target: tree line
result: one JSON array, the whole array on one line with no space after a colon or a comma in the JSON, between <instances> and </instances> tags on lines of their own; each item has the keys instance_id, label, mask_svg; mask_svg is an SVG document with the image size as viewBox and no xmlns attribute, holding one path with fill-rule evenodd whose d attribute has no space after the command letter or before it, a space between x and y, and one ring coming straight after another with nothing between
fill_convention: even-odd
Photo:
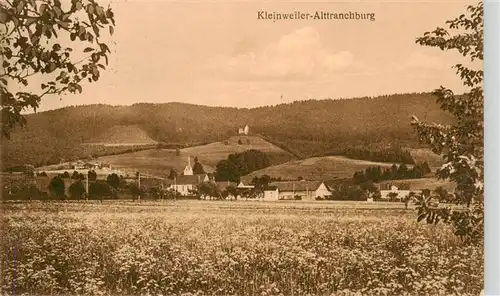
<instances>
[{"instance_id":1,"label":"tree line","mask_svg":"<svg viewBox=\"0 0 500 296\"><path fill-rule=\"evenodd\" d=\"M400 163L405 164L409 164L413 165L415 162L409 150L403 150L398 144L395 147L379 149L372 149L361 147L349 147L344 149L341 154L347 157L355 159L366 160L379 162Z\"/></svg>"},{"instance_id":2,"label":"tree line","mask_svg":"<svg viewBox=\"0 0 500 296\"><path fill-rule=\"evenodd\" d=\"M360 184L364 183L368 181L374 182L378 182L388 180L418 179L423 177L427 174L431 172L431 170L427 162L420 163L422 164L417 164L411 168L410 168L405 164L398 165L394 164L390 168L383 168L379 166L371 166L365 169L366 170L356 171L353 175L352 180L354 184Z\"/></svg>"},{"instance_id":3,"label":"tree line","mask_svg":"<svg viewBox=\"0 0 500 296\"><path fill-rule=\"evenodd\" d=\"M270 166L272 163L270 159L266 153L253 149L252 149L239 153L234 153L229 155L226 160L221 160L216 166L215 179L219 181L224 181L239 182L241 176L247 175L251 172Z\"/></svg>"},{"instance_id":4,"label":"tree line","mask_svg":"<svg viewBox=\"0 0 500 296\"><path fill-rule=\"evenodd\" d=\"M26 163L41 166L60 162L61 159L71 160L87 154L100 155L118 153L130 147L101 147L82 145L82 142L91 141L114 126L131 124L138 125L155 141L162 142L161 146L171 143L179 144L183 147L195 144L221 141L235 135L235 127L248 123L256 134L262 135L271 142L301 158L324 155L328 151L334 151L338 154L348 147L358 147L371 143L390 144L397 138L404 147L413 147L418 145L418 139L407 125L405 120L413 113L417 115L425 114L432 121L446 123L447 119L435 104L435 98L430 94L403 94L370 99L364 98L348 100L330 100L299 102L270 107L250 109L221 108L183 104L139 104L121 108L103 105L95 105L71 107L28 115L26 128L17 130L10 141L2 140L2 151L4 155L3 168L19 165ZM185 124L185 114L189 114L189 124ZM314 116L300 116L304 114L314 114ZM398 113L396 109L408 111ZM206 122L210 122L209 129Z\"/></svg>"}]
</instances>

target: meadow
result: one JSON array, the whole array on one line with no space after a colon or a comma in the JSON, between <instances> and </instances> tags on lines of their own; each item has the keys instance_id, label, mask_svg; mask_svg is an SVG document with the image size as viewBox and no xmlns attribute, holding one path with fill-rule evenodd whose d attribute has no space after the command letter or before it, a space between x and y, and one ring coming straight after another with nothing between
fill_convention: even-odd
<instances>
[{"instance_id":1,"label":"meadow","mask_svg":"<svg viewBox=\"0 0 500 296\"><path fill-rule=\"evenodd\" d=\"M315 157L299 160L292 161L278 165L268 167L251 173L246 176L243 176L244 179L251 180L254 176L267 175L274 177L286 176L290 179L297 179L299 176L309 180L330 180L340 178L351 178L356 171L363 170L370 166L379 166L383 168L390 168L392 163L375 162L363 160L352 159L341 156L324 156L322 157Z\"/></svg>"},{"instance_id":2,"label":"meadow","mask_svg":"<svg viewBox=\"0 0 500 296\"><path fill-rule=\"evenodd\" d=\"M195 146L182 149L177 153L175 149L151 149L124 154L104 156L99 158L100 161L111 164L113 168L115 168L126 171L135 171L139 170L144 173L164 177L168 176L171 168L179 172L183 170L186 166L188 157L191 157L191 163L193 166L194 157L198 157L206 172L214 172L218 162L226 158L230 153L240 153L250 149L257 149L267 153L273 163L280 163L285 162L293 158L287 152L257 136L234 136L223 142L216 142L204 145ZM238 139L242 139L243 144L238 144ZM250 144L246 144L247 139Z\"/></svg>"},{"instance_id":3,"label":"meadow","mask_svg":"<svg viewBox=\"0 0 500 296\"><path fill-rule=\"evenodd\" d=\"M483 246L466 246L444 225L429 225L416 223L414 210L406 210L400 203L324 202L264 202L190 201L144 202L112 201L103 203L93 202L58 202L6 203L2 204L1 277L1 295L299 295L479 295L483 284Z\"/></svg>"}]
</instances>

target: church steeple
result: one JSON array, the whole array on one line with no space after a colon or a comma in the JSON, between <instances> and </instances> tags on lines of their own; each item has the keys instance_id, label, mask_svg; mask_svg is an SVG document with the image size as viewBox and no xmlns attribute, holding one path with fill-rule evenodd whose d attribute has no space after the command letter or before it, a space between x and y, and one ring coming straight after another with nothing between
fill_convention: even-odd
<instances>
[{"instance_id":1,"label":"church steeple","mask_svg":"<svg viewBox=\"0 0 500 296\"><path fill-rule=\"evenodd\" d=\"M188 163L185 168L184 171L184 175L193 175L193 170L191 166L190 160L190 156L188 156Z\"/></svg>"}]
</instances>

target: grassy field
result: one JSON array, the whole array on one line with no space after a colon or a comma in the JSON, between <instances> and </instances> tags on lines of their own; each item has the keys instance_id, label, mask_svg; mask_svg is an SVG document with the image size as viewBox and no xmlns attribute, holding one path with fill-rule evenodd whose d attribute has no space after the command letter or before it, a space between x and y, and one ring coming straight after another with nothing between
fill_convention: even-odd
<instances>
[{"instance_id":1,"label":"grassy field","mask_svg":"<svg viewBox=\"0 0 500 296\"><path fill-rule=\"evenodd\" d=\"M317 295L478 295L483 285L483 246L465 246L443 225L416 224L414 211L404 211L402 204L346 202L217 202L205 201L145 202L137 203L122 201L98 203L21 203L3 204L2 227L2 251L1 294L50 295Z\"/></svg>"},{"instance_id":2,"label":"grassy field","mask_svg":"<svg viewBox=\"0 0 500 296\"><path fill-rule=\"evenodd\" d=\"M374 162L363 160L357 160L339 156L325 156L323 157L315 157L302 160L297 160L274 166L269 167L258 171L253 172L243 178L250 180L255 176L258 176L266 174L272 177L281 177L286 176L290 179L297 179L299 176L309 180L329 180L339 178L351 178L356 171L363 170L370 166L380 166L384 168L389 168L393 165L389 163Z\"/></svg>"},{"instance_id":3,"label":"grassy field","mask_svg":"<svg viewBox=\"0 0 500 296\"><path fill-rule=\"evenodd\" d=\"M144 174L149 174L161 177L168 176L170 169L174 169L178 172L182 172L187 163L187 155L182 155L184 154L177 155L175 150L171 149L151 149L126 154L105 156L97 159L100 161L111 164L113 168L125 171L139 171ZM210 171L214 169L207 165L202 160L201 162L204 166L205 170ZM192 163L193 165L193 159L191 159Z\"/></svg>"},{"instance_id":4,"label":"grassy field","mask_svg":"<svg viewBox=\"0 0 500 296\"><path fill-rule=\"evenodd\" d=\"M93 144L109 146L118 146L141 145L156 144L157 142L150 138L144 130L140 127L136 125L115 125L104 132L100 135L95 137L91 140L84 144Z\"/></svg>"},{"instance_id":5,"label":"grassy field","mask_svg":"<svg viewBox=\"0 0 500 296\"><path fill-rule=\"evenodd\" d=\"M441 156L434 153L429 149L425 148L420 148L416 149L410 149L410 152L412 156L416 163L428 162L429 166L432 168L436 168L441 167L444 163L444 162Z\"/></svg>"},{"instance_id":6,"label":"grassy field","mask_svg":"<svg viewBox=\"0 0 500 296\"><path fill-rule=\"evenodd\" d=\"M178 172L182 172L187 163L188 156L191 156L191 163L193 166L193 158L198 157L206 172L213 172L217 163L221 160L226 159L229 154L243 151L251 149L256 149L270 154L270 157L278 160L283 159L289 160L291 157L288 153L257 136L243 136L239 137L232 137L227 141L227 145L223 142L216 142L210 144L181 149L179 156L174 149L153 149L124 154L100 157L99 160L110 164L115 168L127 171L132 170L159 176L166 176L172 168ZM244 143L243 145L237 144L240 137ZM246 144L247 138L251 144Z\"/></svg>"},{"instance_id":7,"label":"grassy field","mask_svg":"<svg viewBox=\"0 0 500 296\"><path fill-rule=\"evenodd\" d=\"M409 185L411 189L417 190L428 189L432 191L438 187L442 187L446 189L449 193L453 193L456 188L456 183L450 181L440 180L436 178L422 178L420 179L394 180L380 182L380 184L391 184L399 187L399 184L405 183Z\"/></svg>"},{"instance_id":8,"label":"grassy field","mask_svg":"<svg viewBox=\"0 0 500 296\"><path fill-rule=\"evenodd\" d=\"M229 154L243 152L247 150L253 149L265 152L271 155L288 155L288 159L292 159L290 155L282 149L272 144L257 136L235 136L230 138L224 142L216 142L205 145L182 149L182 153L194 156L198 156L205 163L210 166L215 167L220 160L226 159ZM238 144L240 138L243 144Z\"/></svg>"}]
</instances>

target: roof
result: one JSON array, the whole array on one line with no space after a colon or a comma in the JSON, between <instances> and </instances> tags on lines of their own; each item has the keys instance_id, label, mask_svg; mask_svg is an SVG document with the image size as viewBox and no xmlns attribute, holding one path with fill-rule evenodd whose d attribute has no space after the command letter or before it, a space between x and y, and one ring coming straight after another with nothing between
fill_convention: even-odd
<instances>
[{"instance_id":1,"label":"roof","mask_svg":"<svg viewBox=\"0 0 500 296\"><path fill-rule=\"evenodd\" d=\"M270 186L272 185L268 186L263 190L266 191L274 191L279 188L276 186Z\"/></svg>"},{"instance_id":2,"label":"roof","mask_svg":"<svg viewBox=\"0 0 500 296\"><path fill-rule=\"evenodd\" d=\"M167 180L158 179L152 178L141 178L140 181L141 186L150 187L160 186L163 184L164 186L168 186L172 181L167 179Z\"/></svg>"},{"instance_id":3,"label":"roof","mask_svg":"<svg viewBox=\"0 0 500 296\"><path fill-rule=\"evenodd\" d=\"M323 182L319 181L287 181L283 182L274 182L269 185L272 186L276 186L280 192L304 191L314 191L318 189L319 187Z\"/></svg>"},{"instance_id":4,"label":"roof","mask_svg":"<svg viewBox=\"0 0 500 296\"><path fill-rule=\"evenodd\" d=\"M204 174L201 174L197 175L181 175L177 176L175 183L175 184L186 185L193 185L198 184L203 182L203 179L208 175Z\"/></svg>"},{"instance_id":5,"label":"roof","mask_svg":"<svg viewBox=\"0 0 500 296\"><path fill-rule=\"evenodd\" d=\"M236 183L227 181L217 181L215 182L218 187L222 190L223 190L228 187L231 186L232 186L236 187L237 185Z\"/></svg>"}]
</instances>

